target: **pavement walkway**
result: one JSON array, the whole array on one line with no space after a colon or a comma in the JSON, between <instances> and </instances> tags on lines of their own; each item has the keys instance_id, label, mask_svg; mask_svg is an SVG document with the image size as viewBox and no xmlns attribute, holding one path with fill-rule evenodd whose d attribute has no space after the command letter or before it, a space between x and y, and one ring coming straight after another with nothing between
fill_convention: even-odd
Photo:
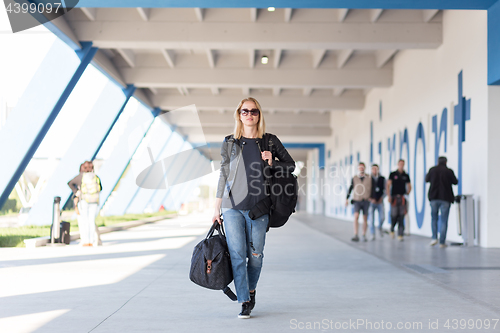
<instances>
[{"instance_id":1,"label":"pavement walkway","mask_svg":"<svg viewBox=\"0 0 500 333\"><path fill-rule=\"evenodd\" d=\"M85 249L74 244L66 247L27 249L0 249L0 333L40 332L206 332L265 332L326 331L354 332L391 331L421 332L500 331L500 312L492 302L472 297L427 278L422 274L338 239L308 222L306 216L299 214L291 219L284 228L270 230L267 236L265 251L264 267L257 291L257 304L249 320L236 319L241 307L235 302L231 302L222 292L207 290L193 284L188 277L192 249L208 230L210 215L197 214L175 218L126 230L102 235L103 247ZM499 280L488 280L474 281L496 289Z\"/></svg>"}]
</instances>

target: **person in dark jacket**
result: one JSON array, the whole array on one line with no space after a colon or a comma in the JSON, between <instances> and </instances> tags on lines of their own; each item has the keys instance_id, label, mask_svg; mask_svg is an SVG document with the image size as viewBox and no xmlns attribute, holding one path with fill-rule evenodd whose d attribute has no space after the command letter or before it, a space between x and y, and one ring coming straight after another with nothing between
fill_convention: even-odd
<instances>
[{"instance_id":1,"label":"person in dark jacket","mask_svg":"<svg viewBox=\"0 0 500 333\"><path fill-rule=\"evenodd\" d=\"M394 230L397 223L398 226L398 240L403 242L404 227L405 229L404 218L408 211L408 204L406 196L410 193L412 189L410 177L404 170L405 162L402 158L398 162L398 169L390 174L386 184L386 192L388 196L388 200L391 206L390 212L391 222L390 234L393 239L395 236Z\"/></svg>"},{"instance_id":2,"label":"person in dark jacket","mask_svg":"<svg viewBox=\"0 0 500 333\"><path fill-rule=\"evenodd\" d=\"M432 247L438 243L437 237L438 229L438 219L439 209L441 212L440 235L439 241L440 245L442 248L446 247L446 237L450 205L454 202L454 195L452 185L457 185L458 181L452 169L447 167L447 157L438 157L438 165L431 168L427 174L425 180L430 183L428 197L431 206L432 228L432 240L430 244Z\"/></svg>"},{"instance_id":3,"label":"person in dark jacket","mask_svg":"<svg viewBox=\"0 0 500 333\"><path fill-rule=\"evenodd\" d=\"M382 226L385 219L385 209L383 201L386 195L386 178L379 174L379 166L373 163L371 172L372 182L370 202L369 217L371 222L370 227L371 232L372 236L372 240L375 240L375 211L378 211L378 215L379 223L378 227L381 238L383 235L383 231Z\"/></svg>"},{"instance_id":4,"label":"person in dark jacket","mask_svg":"<svg viewBox=\"0 0 500 333\"><path fill-rule=\"evenodd\" d=\"M212 221L221 223L221 209L223 214L227 243L231 259L234 282L238 300L243 305L238 317L244 319L250 318L250 314L255 306L256 287L262 269L263 253L267 227L269 222L269 213L253 220L249 216L250 210L261 200L266 197L266 191L263 171L265 164L277 172L293 172L296 164L279 139L273 134L265 133L265 123L260 105L256 99L250 97L242 100L234 112L235 124L234 134L225 137L221 149L221 163L220 174L216 196L215 209ZM272 139L274 148L269 151L261 151L264 146L264 137Z\"/></svg>"}]
</instances>

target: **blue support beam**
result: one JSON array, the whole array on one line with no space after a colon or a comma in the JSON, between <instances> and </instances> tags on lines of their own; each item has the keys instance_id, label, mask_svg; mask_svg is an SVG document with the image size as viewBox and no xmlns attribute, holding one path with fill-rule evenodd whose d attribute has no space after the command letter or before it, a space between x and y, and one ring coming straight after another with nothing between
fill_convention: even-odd
<instances>
[{"instance_id":1,"label":"blue support beam","mask_svg":"<svg viewBox=\"0 0 500 333\"><path fill-rule=\"evenodd\" d=\"M37 150L54 121L87 67L93 58L97 51L97 48L93 47L91 42L82 42L82 50L75 51L80 59L80 63L55 104L52 109L48 114L42 126L41 127L20 161L10 161L17 164L17 167L12 174L2 175L2 177L9 177L5 186L0 185L0 191L2 191L0 197L0 207L2 207L8 198L13 189ZM12 140L11 136L3 143L8 142L7 140ZM17 131L22 131L22 128L18 128ZM49 70L53 71L54 67Z\"/></svg>"},{"instance_id":2,"label":"blue support beam","mask_svg":"<svg viewBox=\"0 0 500 333\"><path fill-rule=\"evenodd\" d=\"M123 91L125 95L125 100L122 105L119 111L115 117L108 130L104 136L91 159L92 161L95 159L103 145L119 118L136 89L137 88L133 85L127 85L127 87L123 89Z\"/></svg>"}]
</instances>

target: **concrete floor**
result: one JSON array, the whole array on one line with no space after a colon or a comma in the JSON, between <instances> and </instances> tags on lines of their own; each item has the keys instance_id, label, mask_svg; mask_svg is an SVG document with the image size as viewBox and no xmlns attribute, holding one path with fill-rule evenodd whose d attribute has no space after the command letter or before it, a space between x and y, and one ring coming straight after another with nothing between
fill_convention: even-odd
<instances>
[{"instance_id":1,"label":"concrete floor","mask_svg":"<svg viewBox=\"0 0 500 333\"><path fill-rule=\"evenodd\" d=\"M352 223L322 216L301 213L296 214L296 218L311 227L329 235L355 248L366 252L376 257L392 264L399 268L405 269L421 277L459 294L463 297L480 304L500 313L500 283L494 283L500 280L500 249L488 249L477 247L468 247L452 246L442 249L437 245L433 247L429 246L431 238L414 235L405 236L402 243L391 239L387 233L382 239L377 232L375 241L361 242L357 243L350 241L353 234L353 227ZM370 239L371 235L368 229L366 238ZM385 227L390 227L385 221ZM360 224L360 234L362 229Z\"/></svg>"},{"instance_id":2,"label":"concrete floor","mask_svg":"<svg viewBox=\"0 0 500 333\"><path fill-rule=\"evenodd\" d=\"M263 272L258 286L257 303L250 320L237 319L240 306L218 291L207 290L193 284L188 277L192 249L209 227L209 215L187 216L103 235L104 246L97 248L84 248L74 245L61 248L19 249L0 249L0 332L224 332L284 332L302 330L357 332L384 331L389 329L413 332L482 331L489 322L491 331L500 329L498 303L498 270L449 270L442 267L498 267L498 251L481 249L437 249L421 248L415 235L400 243L392 242L388 237L370 243L350 244L347 235L333 230L348 230L349 223L298 213L284 228L270 230L267 237ZM438 255L428 255L432 250L441 251ZM404 264L422 265L410 268ZM458 287L471 285L465 291ZM421 237L422 244L429 241Z\"/></svg>"}]
</instances>

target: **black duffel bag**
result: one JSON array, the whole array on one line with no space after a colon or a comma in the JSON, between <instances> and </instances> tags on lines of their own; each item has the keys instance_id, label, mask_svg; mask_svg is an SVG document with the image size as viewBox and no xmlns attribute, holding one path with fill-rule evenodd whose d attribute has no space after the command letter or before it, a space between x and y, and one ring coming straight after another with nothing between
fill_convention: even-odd
<instances>
[{"instance_id":1,"label":"black duffel bag","mask_svg":"<svg viewBox=\"0 0 500 333\"><path fill-rule=\"evenodd\" d=\"M231 262L226 240L224 229L222 225L215 221L208 233L205 239L196 245L192 255L189 279L196 284L209 289L218 290L222 290L231 300L236 301L237 297L228 286L232 282L233 278ZM216 229L218 233L214 235Z\"/></svg>"}]
</instances>

